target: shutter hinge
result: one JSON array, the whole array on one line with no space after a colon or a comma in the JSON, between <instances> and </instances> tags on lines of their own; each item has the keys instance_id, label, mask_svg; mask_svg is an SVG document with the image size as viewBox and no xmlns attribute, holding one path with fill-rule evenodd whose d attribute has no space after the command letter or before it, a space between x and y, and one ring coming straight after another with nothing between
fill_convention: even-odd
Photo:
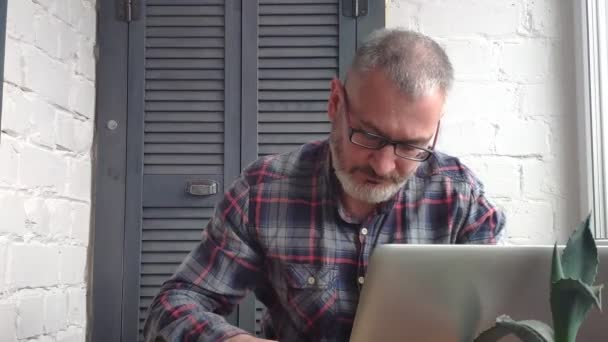
<instances>
[{"instance_id":1,"label":"shutter hinge","mask_svg":"<svg viewBox=\"0 0 608 342\"><path fill-rule=\"evenodd\" d=\"M368 6L368 0L344 0L342 7L343 11L343 15L349 17L356 18L367 15L369 7ZM378 0L373 0L376 1Z\"/></svg>"},{"instance_id":2,"label":"shutter hinge","mask_svg":"<svg viewBox=\"0 0 608 342\"><path fill-rule=\"evenodd\" d=\"M141 0L117 0L117 9L118 19L126 22L130 22L139 19Z\"/></svg>"}]
</instances>

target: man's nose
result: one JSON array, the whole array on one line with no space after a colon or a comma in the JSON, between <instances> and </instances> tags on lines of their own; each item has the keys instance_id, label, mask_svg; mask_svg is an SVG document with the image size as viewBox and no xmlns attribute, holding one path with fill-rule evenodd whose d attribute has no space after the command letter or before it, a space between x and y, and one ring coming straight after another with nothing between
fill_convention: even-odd
<instances>
[{"instance_id":1,"label":"man's nose","mask_svg":"<svg viewBox=\"0 0 608 342\"><path fill-rule=\"evenodd\" d=\"M389 144L380 149L373 152L370 163L374 171L377 175L382 177L392 175L396 168L396 158L398 158L394 153L394 146Z\"/></svg>"}]
</instances>

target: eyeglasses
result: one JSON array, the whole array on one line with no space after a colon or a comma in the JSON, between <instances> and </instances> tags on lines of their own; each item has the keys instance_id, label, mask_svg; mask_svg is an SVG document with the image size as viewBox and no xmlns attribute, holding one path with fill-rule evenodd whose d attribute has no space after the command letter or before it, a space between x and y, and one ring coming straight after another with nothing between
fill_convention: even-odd
<instances>
[{"instance_id":1,"label":"eyeglasses","mask_svg":"<svg viewBox=\"0 0 608 342\"><path fill-rule=\"evenodd\" d=\"M359 129L352 128L350 118L350 114L347 95L345 87L344 86L343 91L345 101L345 114L347 122L350 142L355 145L374 150L378 150L388 145L393 145L395 155L402 158L415 161L422 162L428 160L434 152L433 149L436 143L439 127L439 123L430 149L411 144L393 141L382 136Z\"/></svg>"}]
</instances>

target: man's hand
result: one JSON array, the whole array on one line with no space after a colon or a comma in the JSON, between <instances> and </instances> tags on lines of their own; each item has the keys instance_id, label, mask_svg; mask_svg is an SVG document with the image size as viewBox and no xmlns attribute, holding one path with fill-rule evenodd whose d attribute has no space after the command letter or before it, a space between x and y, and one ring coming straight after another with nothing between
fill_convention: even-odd
<instances>
[{"instance_id":1,"label":"man's hand","mask_svg":"<svg viewBox=\"0 0 608 342\"><path fill-rule=\"evenodd\" d=\"M225 341L228 342L279 342L277 341L257 338L251 335L245 334L241 334L232 337L229 339Z\"/></svg>"}]
</instances>

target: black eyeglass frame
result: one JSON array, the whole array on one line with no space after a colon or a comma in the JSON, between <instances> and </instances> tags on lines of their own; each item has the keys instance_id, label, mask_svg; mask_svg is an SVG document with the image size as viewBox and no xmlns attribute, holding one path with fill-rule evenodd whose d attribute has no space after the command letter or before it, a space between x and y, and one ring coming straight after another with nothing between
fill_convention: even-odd
<instances>
[{"instance_id":1,"label":"black eyeglass frame","mask_svg":"<svg viewBox=\"0 0 608 342\"><path fill-rule=\"evenodd\" d=\"M373 150L379 150L390 144L393 145L393 151L396 156L405 159L420 162L424 162L434 155L434 149L437 139L440 125L440 121L438 122L436 131L434 135L433 142L430 148L425 148L417 145L393 141L385 137L359 129L353 128L351 123L350 116L349 103L345 86L342 86L343 92L345 109L345 113L348 129L349 141L355 145ZM397 153L397 147L398 145L416 149L426 153L424 158L415 158L401 155ZM352 139L355 133L360 134L379 140L379 146L370 146L359 143Z\"/></svg>"}]
</instances>

